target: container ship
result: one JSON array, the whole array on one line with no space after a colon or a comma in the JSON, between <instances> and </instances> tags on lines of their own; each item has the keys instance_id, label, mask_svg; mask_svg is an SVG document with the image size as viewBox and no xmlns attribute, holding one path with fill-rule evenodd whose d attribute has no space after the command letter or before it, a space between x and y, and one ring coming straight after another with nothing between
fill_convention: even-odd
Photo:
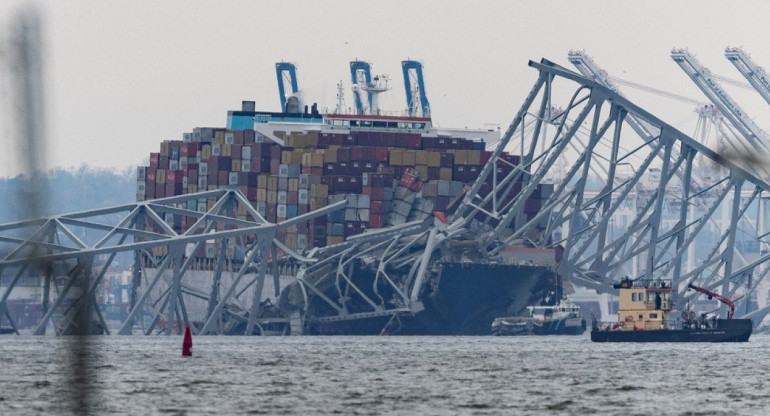
<instances>
[{"instance_id":1,"label":"container ship","mask_svg":"<svg viewBox=\"0 0 770 416\"><path fill-rule=\"evenodd\" d=\"M316 104L305 106L297 90L295 69L293 64L277 63L281 112L256 111L254 102L244 100L240 110L228 112L226 127L197 127L182 135L182 140L163 140L158 151L150 154L148 166L138 167L137 201L220 189L237 187L268 222L277 223L346 199L346 208L281 231L275 238L287 248L301 253L337 246L366 233L451 215L492 155L485 146L500 139L499 129L446 129L433 126L422 79L422 66L416 61L402 61L409 109L400 114L387 114L378 108L377 95L388 89L384 78L370 75L368 64L356 61L351 63L354 84L355 110L345 111L342 86L338 84L338 103L335 111L320 113ZM282 286L280 296L271 300L284 318L302 313L301 329L294 323L290 332L309 334L487 334L495 317L516 315L531 305L547 303L544 299L561 299L563 288L556 272L557 250L526 247L522 244L507 247L494 259L486 258L471 235L445 243L427 271L427 280L419 294L420 310L395 316L389 313L364 313L368 305L362 299L381 298L380 309L398 309L397 292L377 278L377 265L356 260L350 282L375 293L360 293L361 313L354 319L344 319L318 295L303 299L299 280ZM527 220L534 218L553 186L541 184L524 205L523 213ZM511 173L520 162L520 156L504 153L499 157L506 162L495 165L499 178ZM333 279L318 275L314 287L331 298L337 296ZM193 218L169 215L165 220L181 233L193 224ZM221 247L208 244L195 253L186 253L204 260L216 258ZM216 201L203 199L188 202L186 209L204 212ZM409 280L410 264L392 272L392 281ZM357 313L356 297L352 295L344 309L351 314ZM479 187L479 196L491 192L492 180ZM160 248L154 254L165 255Z\"/></svg>"}]
</instances>

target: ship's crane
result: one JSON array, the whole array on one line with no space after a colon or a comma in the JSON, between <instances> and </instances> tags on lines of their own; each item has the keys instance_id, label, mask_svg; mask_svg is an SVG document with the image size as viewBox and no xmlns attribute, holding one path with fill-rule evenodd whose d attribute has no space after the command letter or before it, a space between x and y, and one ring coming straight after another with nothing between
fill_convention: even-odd
<instances>
[{"instance_id":1,"label":"ship's crane","mask_svg":"<svg viewBox=\"0 0 770 416\"><path fill-rule=\"evenodd\" d=\"M296 74L296 66L292 63L279 62L281 63L276 63L276 70L279 92L279 96L281 104L281 112L287 112L287 107L286 84L288 81L292 95L296 95L298 92L298 86ZM298 112L298 106L296 110Z\"/></svg>"},{"instance_id":2,"label":"ship's crane","mask_svg":"<svg viewBox=\"0 0 770 416\"><path fill-rule=\"evenodd\" d=\"M408 114L411 116L417 116L417 109L420 108L422 117L430 117L430 106L425 91L422 69L422 65L420 62L411 60L402 61L402 66L406 96L408 108Z\"/></svg>"},{"instance_id":3,"label":"ship's crane","mask_svg":"<svg viewBox=\"0 0 770 416\"><path fill-rule=\"evenodd\" d=\"M370 93L365 95L365 102L362 101L361 95L366 92L360 87L363 83L363 86L369 85L372 81L371 72L371 66L368 62L360 61L350 61L351 78L355 100L356 114L365 114L371 108L372 94Z\"/></svg>"},{"instance_id":4,"label":"ship's crane","mask_svg":"<svg viewBox=\"0 0 770 416\"><path fill-rule=\"evenodd\" d=\"M768 140L767 136L720 86L708 70L688 51L684 49L673 49L671 53L672 58L720 111L756 149L768 150Z\"/></svg>"},{"instance_id":5,"label":"ship's crane","mask_svg":"<svg viewBox=\"0 0 770 416\"><path fill-rule=\"evenodd\" d=\"M700 293L707 294L710 300L713 297L717 298L718 300L722 302L730 308L730 310L728 313L728 319L732 319L734 312L734 305L732 301L727 298L716 293L694 285L692 283L688 283L688 288L693 289Z\"/></svg>"},{"instance_id":6,"label":"ship's crane","mask_svg":"<svg viewBox=\"0 0 770 416\"><path fill-rule=\"evenodd\" d=\"M770 103L770 80L765 72L761 67L757 66L741 48L735 47L728 47L725 51L726 58L732 62L741 73L769 105Z\"/></svg>"}]
</instances>

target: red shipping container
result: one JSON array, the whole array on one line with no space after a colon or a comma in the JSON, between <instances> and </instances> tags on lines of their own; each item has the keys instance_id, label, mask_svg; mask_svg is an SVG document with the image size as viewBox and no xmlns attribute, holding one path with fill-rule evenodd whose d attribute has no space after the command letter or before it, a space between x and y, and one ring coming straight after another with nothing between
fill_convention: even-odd
<instances>
[{"instance_id":1,"label":"red shipping container","mask_svg":"<svg viewBox=\"0 0 770 416\"><path fill-rule=\"evenodd\" d=\"M370 203L370 220L372 214L383 214L384 206L383 201L372 198L371 202Z\"/></svg>"},{"instance_id":2,"label":"red shipping container","mask_svg":"<svg viewBox=\"0 0 770 416\"><path fill-rule=\"evenodd\" d=\"M371 201L382 201L384 198L384 192L382 187L364 186L362 190L363 194L370 196Z\"/></svg>"},{"instance_id":3,"label":"red shipping container","mask_svg":"<svg viewBox=\"0 0 770 416\"><path fill-rule=\"evenodd\" d=\"M145 198L148 199L152 199L156 198L156 194L155 189L156 191L156 185L153 179L153 183L147 183L145 187Z\"/></svg>"},{"instance_id":4,"label":"red shipping container","mask_svg":"<svg viewBox=\"0 0 770 416\"><path fill-rule=\"evenodd\" d=\"M364 148L360 146L356 146L350 149L350 160L355 161L361 161L366 160L363 151Z\"/></svg>"},{"instance_id":5,"label":"red shipping container","mask_svg":"<svg viewBox=\"0 0 770 416\"><path fill-rule=\"evenodd\" d=\"M158 168L159 166L159 158L160 154L158 153L150 153L150 167Z\"/></svg>"},{"instance_id":6,"label":"red shipping container","mask_svg":"<svg viewBox=\"0 0 770 416\"><path fill-rule=\"evenodd\" d=\"M277 175L279 174L280 166L280 159L274 159L270 160L270 173L273 175Z\"/></svg>"},{"instance_id":7,"label":"red shipping container","mask_svg":"<svg viewBox=\"0 0 770 416\"><path fill-rule=\"evenodd\" d=\"M240 186L239 188L241 192L242 193L246 196L249 201L256 201L256 194L257 189L254 187L244 186Z\"/></svg>"},{"instance_id":8,"label":"red shipping container","mask_svg":"<svg viewBox=\"0 0 770 416\"><path fill-rule=\"evenodd\" d=\"M255 134L254 130L248 129L242 131L243 137L243 143L246 144L253 144L255 139Z\"/></svg>"},{"instance_id":9,"label":"red shipping container","mask_svg":"<svg viewBox=\"0 0 770 416\"><path fill-rule=\"evenodd\" d=\"M182 183L166 183L165 186L165 196L169 197L171 196L182 195L183 193Z\"/></svg>"},{"instance_id":10,"label":"red shipping container","mask_svg":"<svg viewBox=\"0 0 770 416\"><path fill-rule=\"evenodd\" d=\"M148 185L151 184L155 184L156 180L156 175L157 169L153 168L147 168L145 172L145 181Z\"/></svg>"},{"instance_id":11,"label":"red shipping container","mask_svg":"<svg viewBox=\"0 0 770 416\"><path fill-rule=\"evenodd\" d=\"M387 162L389 154L388 153L388 148L384 147L378 147L374 148L374 155L373 160L380 162Z\"/></svg>"},{"instance_id":12,"label":"red shipping container","mask_svg":"<svg viewBox=\"0 0 770 416\"><path fill-rule=\"evenodd\" d=\"M409 148L416 149L420 149L422 146L421 139L421 135L419 134L411 133L407 135L407 147Z\"/></svg>"},{"instance_id":13,"label":"red shipping container","mask_svg":"<svg viewBox=\"0 0 770 416\"><path fill-rule=\"evenodd\" d=\"M229 181L229 172L227 171L219 171L218 174L218 184L221 185L228 185Z\"/></svg>"},{"instance_id":14,"label":"red shipping container","mask_svg":"<svg viewBox=\"0 0 770 416\"><path fill-rule=\"evenodd\" d=\"M481 165L485 165L489 160L493 152L489 151L481 151L480 154L480 163Z\"/></svg>"},{"instance_id":15,"label":"red shipping container","mask_svg":"<svg viewBox=\"0 0 770 416\"><path fill-rule=\"evenodd\" d=\"M297 205L298 201L298 192L294 191L289 191L287 194L287 201L288 205Z\"/></svg>"}]
</instances>

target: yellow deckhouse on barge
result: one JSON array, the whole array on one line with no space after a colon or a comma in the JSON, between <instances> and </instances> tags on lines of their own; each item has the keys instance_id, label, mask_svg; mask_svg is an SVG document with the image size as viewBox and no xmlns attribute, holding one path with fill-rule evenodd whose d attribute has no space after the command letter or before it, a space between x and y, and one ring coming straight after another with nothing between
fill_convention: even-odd
<instances>
[{"instance_id":1,"label":"yellow deckhouse on barge","mask_svg":"<svg viewBox=\"0 0 770 416\"><path fill-rule=\"evenodd\" d=\"M619 292L618 321L613 323L600 323L593 320L591 340L595 342L747 342L751 334L753 326L751 319L733 319L734 307L730 300L722 296L691 284L687 286L710 297L715 297L731 308L726 319L716 317L706 318L705 314L698 316L692 311L682 311L682 320L670 321L670 314L673 310L672 295L674 289L668 280L631 280L625 277L620 283L613 285Z\"/></svg>"}]
</instances>

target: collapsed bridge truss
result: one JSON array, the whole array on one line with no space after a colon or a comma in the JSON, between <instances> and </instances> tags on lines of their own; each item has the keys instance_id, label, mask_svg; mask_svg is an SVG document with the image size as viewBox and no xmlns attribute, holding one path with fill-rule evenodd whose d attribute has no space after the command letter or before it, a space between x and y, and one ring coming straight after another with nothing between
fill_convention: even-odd
<instances>
[{"instance_id":1,"label":"collapsed bridge truss","mask_svg":"<svg viewBox=\"0 0 770 416\"><path fill-rule=\"evenodd\" d=\"M0 241L14 247L0 262L0 271L13 276L0 299L0 315L10 319L5 303L21 277L31 269L45 278L44 316L34 333L41 334L53 318L58 333L83 331L94 315L105 325L94 298L94 291L118 252L132 253L134 275L131 308L118 333L131 334L138 314L150 313L152 323L141 332L151 335L162 321L190 323L182 293L204 299L208 306L196 333L222 334L223 315L243 321L244 334L252 334L261 326L260 307L267 274L272 275L276 298L279 290L279 262L291 266L304 305L323 303L325 313L309 315L307 307L300 311L299 322L323 322L416 314L423 309L419 296L444 245L455 239L476 242L480 258L495 262L506 245L523 242L536 247L563 247L563 256L556 269L563 278L602 293L612 293L611 283L625 277L671 280L679 289L678 308L683 308L691 296L685 289L692 282L737 300L738 312L761 322L768 310L749 310L751 296L767 273L768 252L749 260L735 253L736 237L753 232L752 239L763 240L765 203L770 187L753 164L724 158L606 87L548 61L529 64L539 72L536 83L479 176L445 222L437 216L358 235L341 244L296 254L273 238L277 230L344 207L345 201L277 224L267 223L237 190L219 190L0 226ZM208 241L223 247L233 246L232 254L221 253L213 264L214 280L209 291L188 285L184 275L196 260L186 250L197 250ZM568 167L535 215L525 215L525 206L559 162ZM374 265L374 289L359 287L352 277L356 263ZM196 224L181 235L165 223L165 214L187 216ZM179 208L189 199L217 199L207 212ZM142 251L163 247L159 264L143 268ZM83 227L101 234L96 243L81 241L71 227ZM708 163L718 168L706 179L693 180L693 169ZM220 276L236 257L241 264L227 282ZM502 157L503 149L522 155L517 164ZM376 287L387 285L391 299L384 299ZM96 220L117 214L114 226ZM617 212L630 211L622 224L616 224ZM723 227L715 231L711 223L718 216ZM233 304L240 304L245 313L231 313ZM51 286L59 294L52 304L49 299ZM648 172L656 171L656 182L648 183ZM65 296L79 286L79 296ZM679 202L673 212L669 203L672 199ZM706 249L703 241L715 241ZM171 324L163 332L172 333Z\"/></svg>"}]
</instances>

